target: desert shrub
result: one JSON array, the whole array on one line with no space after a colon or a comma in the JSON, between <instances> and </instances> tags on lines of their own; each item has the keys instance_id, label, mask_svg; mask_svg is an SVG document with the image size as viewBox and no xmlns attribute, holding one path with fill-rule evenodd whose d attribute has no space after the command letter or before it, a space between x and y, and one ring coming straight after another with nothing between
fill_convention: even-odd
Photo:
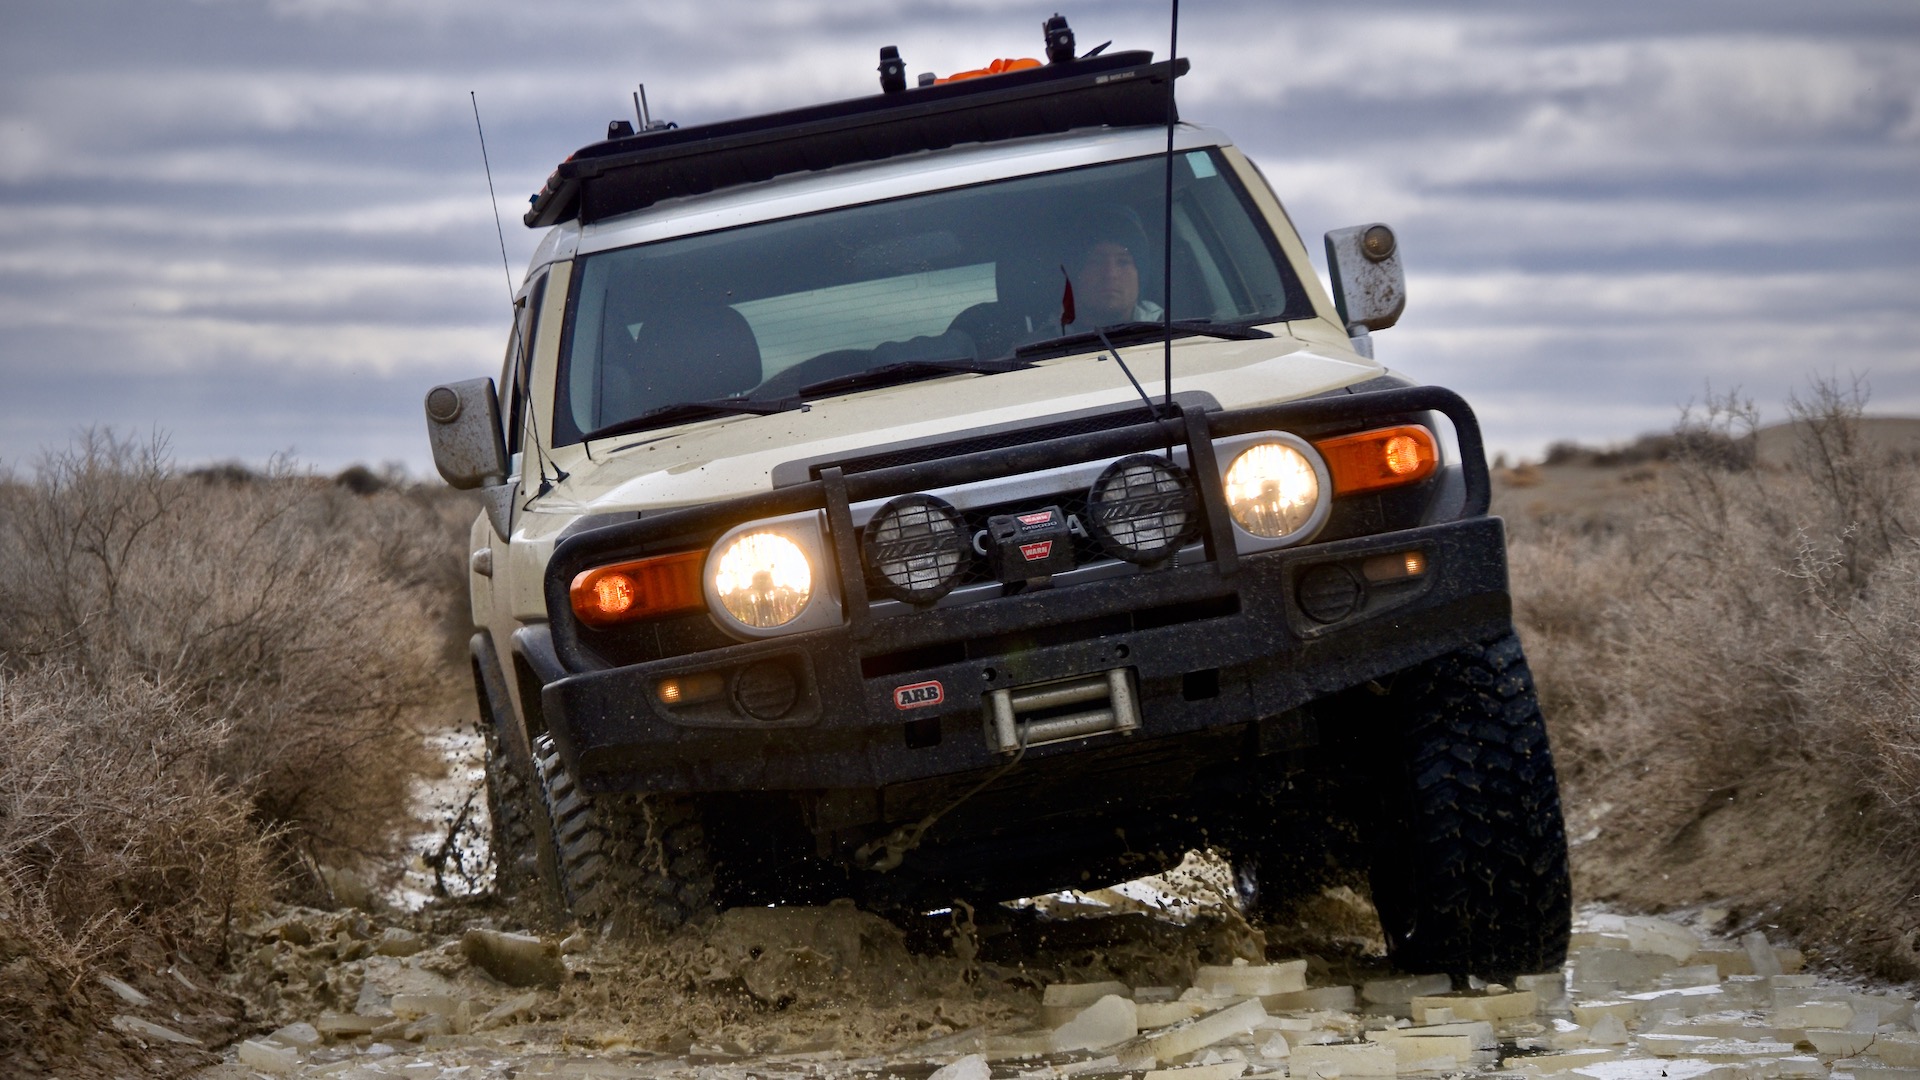
<instances>
[{"instance_id":1,"label":"desert shrub","mask_svg":"<svg viewBox=\"0 0 1920 1080\"><path fill-rule=\"evenodd\" d=\"M301 851L327 861L383 855L406 812L410 780L430 764L414 715L442 685L437 627L443 599L431 591L433 561L450 561L442 530L403 497L381 495L378 502L279 467L251 484L207 484L174 473L161 445L132 443L94 432L69 451L46 456L30 482L12 488L0 548L0 657L55 659L97 686L128 674L171 688L191 707L228 727L214 760L228 790L247 793L257 816Z\"/></svg>"},{"instance_id":2,"label":"desert shrub","mask_svg":"<svg viewBox=\"0 0 1920 1080\"><path fill-rule=\"evenodd\" d=\"M1864 965L1911 976L1920 960L1900 932L1920 923L1920 905L1903 886L1920 868L1911 838L1920 819L1920 572L1920 473L1909 457L1874 450L1860 437L1864 393L1819 381L1789 405L1797 449L1784 467L1756 468L1753 407L1737 398L1719 398L1682 418L1661 482L1641 498L1637 526L1621 534L1522 528L1513 549L1516 614L1533 659L1570 793L1571 833L1593 843L1575 856L1589 893L1657 906L1723 897L1780 918L1814 942ZM1885 932L1861 933L1861 917ZM1837 921L1835 910L1867 914Z\"/></svg>"},{"instance_id":3,"label":"desert shrub","mask_svg":"<svg viewBox=\"0 0 1920 1080\"><path fill-rule=\"evenodd\" d=\"M0 1046L28 1047L54 1038L46 1025L65 1011L46 999L73 995L93 964L141 936L158 937L179 948L213 948L228 915L264 901L270 886L269 838L253 820L245 795L220 783L218 762L232 731L181 691L130 671L98 682L56 662L37 662L0 677L0 904Z\"/></svg>"}]
</instances>

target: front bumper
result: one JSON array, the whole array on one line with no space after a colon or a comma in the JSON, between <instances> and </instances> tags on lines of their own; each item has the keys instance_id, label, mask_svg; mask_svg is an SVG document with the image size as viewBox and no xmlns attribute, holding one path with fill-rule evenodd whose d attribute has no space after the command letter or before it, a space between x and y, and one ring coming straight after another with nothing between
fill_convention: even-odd
<instances>
[{"instance_id":1,"label":"front bumper","mask_svg":"<svg viewBox=\"0 0 1920 1080\"><path fill-rule=\"evenodd\" d=\"M993 691L1123 671L1139 721L1132 730L1029 747L1029 759L1071 753L1099 740L1166 738L1259 720L1260 747L1302 744L1312 737L1297 707L1506 630L1510 622L1502 523L1486 516L1487 478L1473 415L1458 397L1438 388L1413 388L1229 413L1185 414L1186 442L1204 498L1219 486L1208 439L1268 428L1299 431L1432 409L1451 417L1460 443L1467 498L1458 520L1240 557L1219 530L1209 536L1207 561L1157 572L1012 595L987 603L931 610L875 624L855 588L845 626L610 668L584 644L563 616L554 622L555 653L570 672L546 683L541 701L556 743L588 791L757 791L879 787L988 769L1006 758L993 741ZM582 566L647 550L650 542L787 510L787 503L825 506L830 524L846 521L847 502L1009 467L1004 450L988 463L965 458L844 477L832 469L812 484L584 534L558 548L548 579L550 609L567 612L561 584ZM655 690L663 678L740 669L756 661L778 662L797 675L801 697L791 714L770 723L689 712L660 705ZM1424 556L1426 573L1393 585L1362 585L1354 609L1338 619L1307 614L1301 586L1338 566L1356 580L1369 558L1406 552ZM1127 434L1164 441L1165 427L1149 423L1067 447L1021 446L1019 456L1037 463L1134 451ZM841 581L858 580L857 554L841 543ZM1210 524L1225 518L1211 503L1202 509Z\"/></svg>"}]
</instances>

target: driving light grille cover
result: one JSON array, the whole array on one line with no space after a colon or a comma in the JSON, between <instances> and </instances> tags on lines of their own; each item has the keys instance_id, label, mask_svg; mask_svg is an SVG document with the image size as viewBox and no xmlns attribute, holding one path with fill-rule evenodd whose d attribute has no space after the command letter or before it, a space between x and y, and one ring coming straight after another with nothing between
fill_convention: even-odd
<instances>
[{"instance_id":1,"label":"driving light grille cover","mask_svg":"<svg viewBox=\"0 0 1920 1080\"><path fill-rule=\"evenodd\" d=\"M865 559L879 589L893 599L924 605L939 599L952 589L967 566L970 550L967 526L955 507L931 495L911 494L892 499L876 513L866 526L864 539Z\"/></svg>"},{"instance_id":2,"label":"driving light grille cover","mask_svg":"<svg viewBox=\"0 0 1920 1080\"><path fill-rule=\"evenodd\" d=\"M1094 534L1104 550L1113 557L1139 565L1162 561L1198 534L1198 499L1194 488L1184 470L1160 457L1136 454L1111 463L1094 482L1088 496Z\"/></svg>"}]
</instances>

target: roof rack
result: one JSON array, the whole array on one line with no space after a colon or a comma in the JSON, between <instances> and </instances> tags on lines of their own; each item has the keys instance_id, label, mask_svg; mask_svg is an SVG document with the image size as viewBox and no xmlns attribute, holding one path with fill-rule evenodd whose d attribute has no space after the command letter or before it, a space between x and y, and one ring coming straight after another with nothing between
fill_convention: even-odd
<instances>
[{"instance_id":1,"label":"roof rack","mask_svg":"<svg viewBox=\"0 0 1920 1080\"><path fill-rule=\"evenodd\" d=\"M787 175L970 143L986 143L1092 127L1165 125L1178 120L1165 84L1189 70L1185 58L1155 64L1149 51L1130 51L1063 60L1046 65L757 116L683 128L661 128L591 144L574 153L553 172L522 219L530 229L578 219L583 225L650 206L664 199L707 192Z\"/></svg>"}]
</instances>

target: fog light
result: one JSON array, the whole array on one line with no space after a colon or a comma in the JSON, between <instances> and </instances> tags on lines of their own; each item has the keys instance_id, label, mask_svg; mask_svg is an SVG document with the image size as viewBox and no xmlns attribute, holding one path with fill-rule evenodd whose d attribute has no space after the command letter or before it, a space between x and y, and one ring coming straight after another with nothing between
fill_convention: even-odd
<instances>
[{"instance_id":1,"label":"fog light","mask_svg":"<svg viewBox=\"0 0 1920 1080\"><path fill-rule=\"evenodd\" d=\"M738 710L746 716L763 721L777 720L789 714L800 696L797 680L789 665L776 661L762 661L747 666L736 674L733 680L733 701Z\"/></svg>"},{"instance_id":2,"label":"fog light","mask_svg":"<svg viewBox=\"0 0 1920 1080\"><path fill-rule=\"evenodd\" d=\"M1095 537L1109 555L1128 562L1147 564L1165 560L1198 533L1197 496L1185 472L1163 458L1137 454L1111 463L1097 478L1088 495Z\"/></svg>"},{"instance_id":3,"label":"fog light","mask_svg":"<svg viewBox=\"0 0 1920 1080\"><path fill-rule=\"evenodd\" d=\"M952 589L964 570L970 548L965 522L957 510L941 499L914 493L891 500L877 512L865 527L864 552L867 566L876 576L875 585L887 596L910 603L931 604Z\"/></svg>"},{"instance_id":4,"label":"fog light","mask_svg":"<svg viewBox=\"0 0 1920 1080\"><path fill-rule=\"evenodd\" d=\"M1347 568L1338 564L1323 564L1310 568L1301 574L1297 582L1297 602L1303 612L1318 622L1331 623L1347 617L1359 607L1363 597L1363 586Z\"/></svg>"}]
</instances>

